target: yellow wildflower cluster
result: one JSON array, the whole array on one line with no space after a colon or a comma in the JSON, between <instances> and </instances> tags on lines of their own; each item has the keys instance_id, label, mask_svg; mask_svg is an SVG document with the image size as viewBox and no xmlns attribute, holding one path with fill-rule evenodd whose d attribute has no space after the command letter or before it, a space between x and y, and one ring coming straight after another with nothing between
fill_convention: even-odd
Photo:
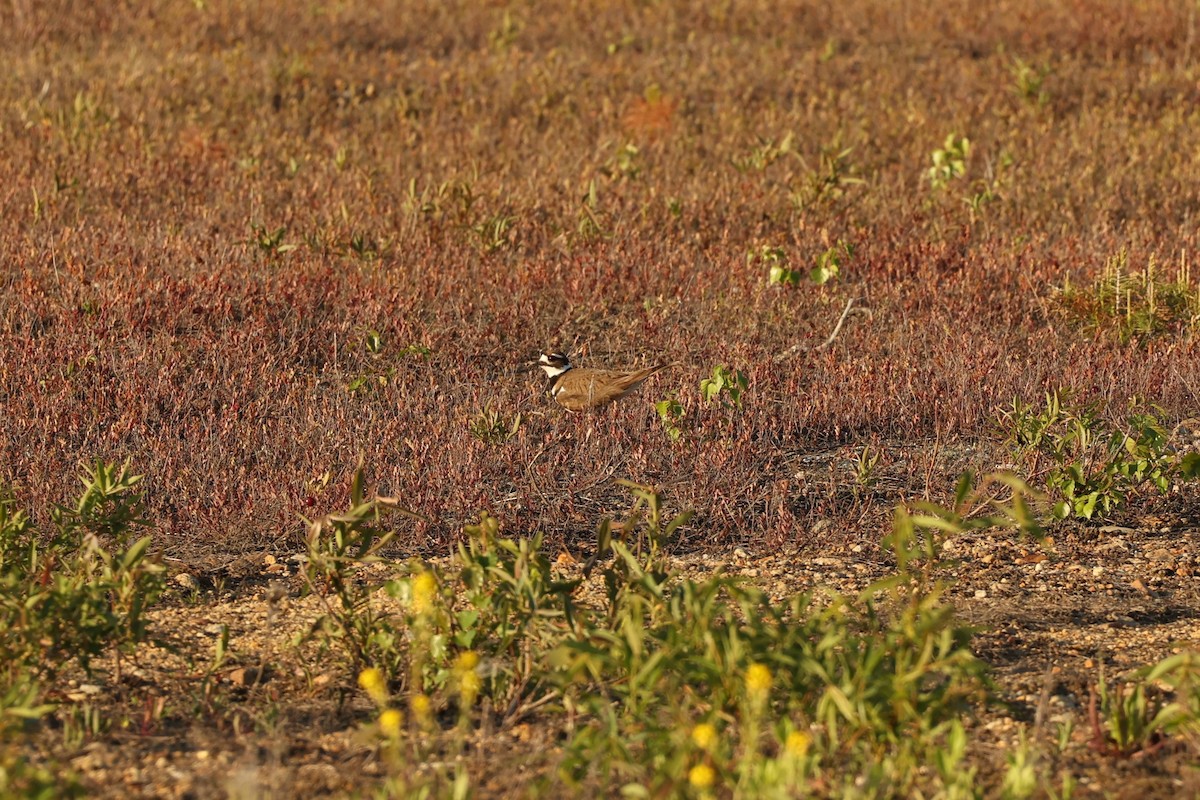
<instances>
[{"instance_id":1,"label":"yellow wildflower cluster","mask_svg":"<svg viewBox=\"0 0 1200 800\"><path fill-rule=\"evenodd\" d=\"M414 719L421 728L427 728L431 727L433 721L432 712L432 702L428 695L421 693L414 693L409 700L409 707Z\"/></svg>"},{"instance_id":2,"label":"yellow wildflower cluster","mask_svg":"<svg viewBox=\"0 0 1200 800\"><path fill-rule=\"evenodd\" d=\"M718 734L714 726L708 723L699 723L691 730L691 738L694 744L700 749L706 751L710 751L716 743L718 738Z\"/></svg>"},{"instance_id":3,"label":"yellow wildflower cluster","mask_svg":"<svg viewBox=\"0 0 1200 800\"><path fill-rule=\"evenodd\" d=\"M689 770L688 779L692 787L699 790L705 790L712 787L716 779L716 773L712 766L705 763L701 763L694 766Z\"/></svg>"},{"instance_id":4,"label":"yellow wildflower cluster","mask_svg":"<svg viewBox=\"0 0 1200 800\"><path fill-rule=\"evenodd\" d=\"M411 586L412 600L411 599L413 613L419 616L424 616L434 612L438 591L438 583L435 575L432 571L426 570L419 573L412 578Z\"/></svg>"},{"instance_id":5,"label":"yellow wildflower cluster","mask_svg":"<svg viewBox=\"0 0 1200 800\"><path fill-rule=\"evenodd\" d=\"M388 739L395 740L400 738L402 731L404 719L402 712L395 709L387 709L380 714L379 719L379 725L381 733Z\"/></svg>"},{"instance_id":6,"label":"yellow wildflower cluster","mask_svg":"<svg viewBox=\"0 0 1200 800\"><path fill-rule=\"evenodd\" d=\"M745 683L748 693L753 697L761 697L766 695L771 689L773 678L771 671L766 665L755 662L748 666L745 676Z\"/></svg>"},{"instance_id":7,"label":"yellow wildflower cluster","mask_svg":"<svg viewBox=\"0 0 1200 800\"><path fill-rule=\"evenodd\" d=\"M786 738L784 748L786 753L790 756L797 758L801 758L806 755L811 745L811 735L800 731L792 731Z\"/></svg>"},{"instance_id":8,"label":"yellow wildflower cluster","mask_svg":"<svg viewBox=\"0 0 1200 800\"><path fill-rule=\"evenodd\" d=\"M482 679L478 672L479 657L476 652L468 650L459 654L456 660L454 670L459 682L459 691L465 708L473 704L482 687Z\"/></svg>"},{"instance_id":9,"label":"yellow wildflower cluster","mask_svg":"<svg viewBox=\"0 0 1200 800\"><path fill-rule=\"evenodd\" d=\"M386 706L388 699L387 682L382 672L378 669L373 667L362 670L358 677L358 684L378 706Z\"/></svg>"}]
</instances>

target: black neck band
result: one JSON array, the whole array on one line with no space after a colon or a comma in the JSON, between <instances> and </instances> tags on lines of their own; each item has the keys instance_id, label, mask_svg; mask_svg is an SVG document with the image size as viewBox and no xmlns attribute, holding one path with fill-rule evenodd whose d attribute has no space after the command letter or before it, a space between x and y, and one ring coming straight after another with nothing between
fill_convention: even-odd
<instances>
[{"instance_id":1,"label":"black neck band","mask_svg":"<svg viewBox=\"0 0 1200 800\"><path fill-rule=\"evenodd\" d=\"M564 370L551 378L547 389L552 393L559 382L570 370L572 368L569 364Z\"/></svg>"}]
</instances>

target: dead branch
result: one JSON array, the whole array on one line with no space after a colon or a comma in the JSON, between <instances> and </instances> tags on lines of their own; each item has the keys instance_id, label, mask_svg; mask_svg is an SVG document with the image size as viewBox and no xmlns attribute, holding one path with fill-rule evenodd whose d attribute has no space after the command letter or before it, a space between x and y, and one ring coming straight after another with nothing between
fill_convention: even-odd
<instances>
[{"instance_id":1,"label":"dead branch","mask_svg":"<svg viewBox=\"0 0 1200 800\"><path fill-rule=\"evenodd\" d=\"M808 347L801 343L797 343L773 358L774 362L779 363L801 352L812 350L824 350L831 346L841 331L845 322L858 298L851 298L847 303L835 326L827 339L820 344L813 347ZM870 314L869 309L855 309L864 313Z\"/></svg>"}]
</instances>

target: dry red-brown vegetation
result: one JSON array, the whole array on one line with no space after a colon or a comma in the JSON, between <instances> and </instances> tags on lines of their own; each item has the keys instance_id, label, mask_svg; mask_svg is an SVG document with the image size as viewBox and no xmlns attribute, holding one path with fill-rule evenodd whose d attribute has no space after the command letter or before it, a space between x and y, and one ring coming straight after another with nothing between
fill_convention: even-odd
<instances>
[{"instance_id":1,"label":"dry red-brown vegetation","mask_svg":"<svg viewBox=\"0 0 1200 800\"><path fill-rule=\"evenodd\" d=\"M954 5L907 2L608 3L604 2L87 3L14 1L0 6L0 480L38 514L72 492L79 460L130 461L144 482L158 550L183 559L300 549L303 516L345 507L349 474L361 458L371 486L421 515L398 539L404 553L440 553L482 509L519 535L541 530L570 548L587 541L599 518L628 504L617 478L662 486L673 504L698 510L680 545L832 548L877 541L891 501L913 495L944 497L954 485L938 448L968 441L986 453L972 466L994 468L997 408L1062 387L1118 416L1134 396L1161 406L1170 422L1195 414L1200 365L1191 331L1128 343L1102 327L1077 325L1050 301L1065 284L1088 285L1122 247L1138 269L1152 258L1170 275L1195 261L1200 190L1200 76L1195 4L1168 0L1023 0ZM567 415L545 395L542 374L523 369L547 345L572 350L582 364L635 367L662 360L679 362L631 398L593 415ZM902 482L883 504L866 505L833 488L851 473L811 476L801 466L805 454L872 445ZM804 277L818 255L841 240L855 248L832 283L770 286L759 248L780 246ZM750 380L739 411L702 401L697 384L723 363ZM924 176L950 133L971 140L964 174L939 191ZM678 442L667 437L652 404L673 395L685 411ZM497 443L472 435L471 425L493 410L516 434ZM830 347L819 349L851 299L856 305ZM837 178L823 183L825 159L846 150Z\"/></svg>"},{"instance_id":2,"label":"dry red-brown vegetation","mask_svg":"<svg viewBox=\"0 0 1200 800\"><path fill-rule=\"evenodd\" d=\"M704 510L706 539L776 541L804 537L805 513L753 514L788 477L785 454L872 437L907 440L981 435L998 405L1061 385L1118 405L1134 394L1184 414L1200 380L1192 343L1170 340L1141 349L1073 331L1046 316L1046 298L1070 276L1086 281L1118 247L1173 265L1195 252L1194 81L1183 6L1088 3L956 14L920 6L771 4L726 15L707 9L582 4L557 10L412 4L301 11L289 5L111 6L83 11L17 3L9 13L3 175L3 477L23 497L58 496L81 458L129 459L150 477L152 512L172 541L279 541L295 534L297 512L336 505L347 467L363 454L377 484L431 519L412 535L418 548L442 543L483 506L520 527L564 533L593 524L579 499L612 476L669 484L678 501ZM592 418L566 418L544 400L537 377L515 371L547 344L578 348L594 363L635 364L665 356L685 366L646 388L647 397ZM784 247L801 269L835 238L854 244L855 255L835 285L779 290L745 254L764 242ZM841 197L799 208L793 201L828 147L847 148L856 182ZM700 407L695 385L719 362L745 370L753 387L739 415ZM931 154L952 131L974 143L967 175L942 194L921 180ZM774 364L771 357L797 342L823 340L848 298L861 298L871 317L853 317L833 348ZM471 439L467 423L486 407L523 418L515 440L494 448ZM688 412L688 436L674 447L658 435L650 401L675 392ZM1046 67L1044 104L1020 96L1012 72L1017 58ZM791 152L760 170L739 171L732 162L791 134ZM963 199L990 179L998 197L973 215ZM369 329L383 337L377 355L363 348ZM329 469L334 493L311 487ZM279 248L256 243L280 230Z\"/></svg>"}]
</instances>

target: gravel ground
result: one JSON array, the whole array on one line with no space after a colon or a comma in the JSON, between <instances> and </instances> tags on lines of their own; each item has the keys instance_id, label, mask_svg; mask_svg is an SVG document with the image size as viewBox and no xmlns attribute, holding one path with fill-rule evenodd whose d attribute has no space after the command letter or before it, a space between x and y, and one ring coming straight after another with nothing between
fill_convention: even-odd
<instances>
[{"instance_id":1,"label":"gravel ground","mask_svg":"<svg viewBox=\"0 0 1200 800\"><path fill-rule=\"evenodd\" d=\"M294 643L321 611L320 599L303 595L295 561L251 553L209 573L176 571L172 599L151 614L155 632L168 637L171 649L147 648L118 680L111 672L66 683L62 699L79 707L95 706L126 722L76 748L58 748L93 796L198 797L309 796L365 791L386 773L360 728L371 712L356 691L341 697L335 687L344 682L332 657L298 659ZM1038 747L1039 769L1052 776L1067 770L1077 779L1075 797L1193 796L1200 788L1191 751L1180 745L1124 759L1093 748L1088 696L1103 666L1109 678L1189 648L1200 649L1200 530L1188 524L1182 499L1176 513L1145 517L1128 526L1062 525L1044 545L987 530L948 540L945 553L956 561L950 595L963 618L978 627L974 650L990 665L1000 701L968 722L981 782L996 782L1023 732ZM805 589L824 588L851 595L888 573L887 561L873 547L851 544L818 555L795 548L760 553L749 547L681 555L672 560L678 577L703 578L720 571L742 575L777 599ZM552 729L533 719L478 739L474 773L480 796L519 796L531 777L552 767L556 754ZM209 673L222 624L229 626L229 660ZM568 574L580 569L579 559L563 551L557 565ZM584 601L602 591L595 578L580 591Z\"/></svg>"}]
</instances>

